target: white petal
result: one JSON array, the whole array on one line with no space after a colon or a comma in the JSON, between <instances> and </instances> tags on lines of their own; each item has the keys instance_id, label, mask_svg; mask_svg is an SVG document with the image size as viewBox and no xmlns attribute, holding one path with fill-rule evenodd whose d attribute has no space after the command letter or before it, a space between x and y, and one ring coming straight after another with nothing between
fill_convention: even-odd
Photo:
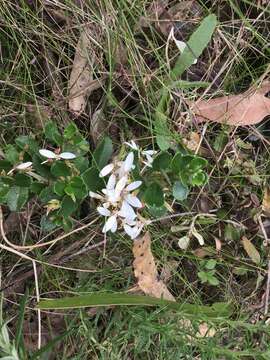
<instances>
[{"instance_id":1,"label":"white petal","mask_svg":"<svg viewBox=\"0 0 270 360\"><path fill-rule=\"evenodd\" d=\"M152 164L153 160L153 159L149 154L145 154L145 155L147 159L147 163L148 161L149 165Z\"/></svg>"},{"instance_id":2,"label":"white petal","mask_svg":"<svg viewBox=\"0 0 270 360\"><path fill-rule=\"evenodd\" d=\"M104 226L102 230L103 233L105 233L110 230L112 229L114 230L116 226L116 230L117 228L117 222L116 215L112 215L114 216L109 217L107 221L106 221Z\"/></svg>"},{"instance_id":3,"label":"white petal","mask_svg":"<svg viewBox=\"0 0 270 360\"><path fill-rule=\"evenodd\" d=\"M136 226L132 227L126 224L125 223L124 228L125 232L132 238L130 239L134 239L137 238L140 233L142 230L142 226L138 227Z\"/></svg>"},{"instance_id":4,"label":"white petal","mask_svg":"<svg viewBox=\"0 0 270 360\"><path fill-rule=\"evenodd\" d=\"M97 193L90 191L89 194L90 197L98 199L103 199L103 196Z\"/></svg>"},{"instance_id":5,"label":"white petal","mask_svg":"<svg viewBox=\"0 0 270 360\"><path fill-rule=\"evenodd\" d=\"M136 214L133 208L124 200L122 204L121 208L118 214L122 217L124 217L127 221L131 221L135 219L137 215Z\"/></svg>"},{"instance_id":6,"label":"white petal","mask_svg":"<svg viewBox=\"0 0 270 360\"><path fill-rule=\"evenodd\" d=\"M130 194L128 194L127 196L126 194L125 200L132 206L137 208L141 208L142 207L142 203L141 202L137 197Z\"/></svg>"},{"instance_id":7,"label":"white petal","mask_svg":"<svg viewBox=\"0 0 270 360\"><path fill-rule=\"evenodd\" d=\"M98 213L102 215L102 216L106 216L107 217L111 215L111 212L107 209L103 207L97 207L97 209Z\"/></svg>"},{"instance_id":8,"label":"white petal","mask_svg":"<svg viewBox=\"0 0 270 360\"><path fill-rule=\"evenodd\" d=\"M147 155L153 156L154 155L158 152L154 150L144 150L142 153L142 154Z\"/></svg>"},{"instance_id":9,"label":"white petal","mask_svg":"<svg viewBox=\"0 0 270 360\"><path fill-rule=\"evenodd\" d=\"M119 193L119 195L124 188L125 188L127 181L127 177L125 176L121 178L117 183L115 187L116 194L117 193Z\"/></svg>"},{"instance_id":10,"label":"white petal","mask_svg":"<svg viewBox=\"0 0 270 360\"><path fill-rule=\"evenodd\" d=\"M99 176L99 177L103 177L109 174L113 170L114 166L114 163L113 165L112 163L107 165L100 171Z\"/></svg>"},{"instance_id":11,"label":"white petal","mask_svg":"<svg viewBox=\"0 0 270 360\"><path fill-rule=\"evenodd\" d=\"M24 162L26 163L22 163L16 166L16 169L20 170L24 170L32 166L32 162Z\"/></svg>"},{"instance_id":12,"label":"white petal","mask_svg":"<svg viewBox=\"0 0 270 360\"><path fill-rule=\"evenodd\" d=\"M40 155L41 155L47 158L52 159L56 159L58 156L53 152L49 150L45 149L40 149L39 151Z\"/></svg>"},{"instance_id":13,"label":"white petal","mask_svg":"<svg viewBox=\"0 0 270 360\"><path fill-rule=\"evenodd\" d=\"M111 227L111 232L114 233L116 232L118 225L116 220L113 224L112 229Z\"/></svg>"},{"instance_id":14,"label":"white petal","mask_svg":"<svg viewBox=\"0 0 270 360\"><path fill-rule=\"evenodd\" d=\"M130 152L127 156L124 162L124 170L125 172L129 172L132 169L133 165L134 157L134 153L132 152Z\"/></svg>"},{"instance_id":15,"label":"white petal","mask_svg":"<svg viewBox=\"0 0 270 360\"><path fill-rule=\"evenodd\" d=\"M126 146L127 145L134 150L137 150L138 152L139 148L136 143L132 140L129 142L125 142Z\"/></svg>"},{"instance_id":16,"label":"white petal","mask_svg":"<svg viewBox=\"0 0 270 360\"><path fill-rule=\"evenodd\" d=\"M70 152L64 152L59 155L59 156L61 159L70 160L76 158L76 155Z\"/></svg>"},{"instance_id":17,"label":"white petal","mask_svg":"<svg viewBox=\"0 0 270 360\"><path fill-rule=\"evenodd\" d=\"M143 181L135 181L131 183L126 187L126 191L132 191L136 189L141 186L142 182Z\"/></svg>"},{"instance_id":18,"label":"white petal","mask_svg":"<svg viewBox=\"0 0 270 360\"><path fill-rule=\"evenodd\" d=\"M116 202L120 201L120 193L115 191L113 188L112 190L108 190L107 193L107 198L110 203L113 204L118 203Z\"/></svg>"},{"instance_id":19,"label":"white petal","mask_svg":"<svg viewBox=\"0 0 270 360\"><path fill-rule=\"evenodd\" d=\"M109 177L108 182L106 186L106 189L109 190L110 190L114 189L116 182L116 176L113 174Z\"/></svg>"}]
</instances>

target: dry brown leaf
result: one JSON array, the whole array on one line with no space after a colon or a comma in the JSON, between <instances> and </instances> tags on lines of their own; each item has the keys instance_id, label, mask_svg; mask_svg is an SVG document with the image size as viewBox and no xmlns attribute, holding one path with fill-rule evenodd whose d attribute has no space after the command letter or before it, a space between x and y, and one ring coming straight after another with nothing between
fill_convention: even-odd
<instances>
[{"instance_id":1,"label":"dry brown leaf","mask_svg":"<svg viewBox=\"0 0 270 360\"><path fill-rule=\"evenodd\" d=\"M209 247L201 247L203 248L198 248L193 251L193 254L198 257L200 258L204 258L208 256L212 256L215 253L213 249Z\"/></svg>"},{"instance_id":2,"label":"dry brown leaf","mask_svg":"<svg viewBox=\"0 0 270 360\"><path fill-rule=\"evenodd\" d=\"M268 187L267 186L264 190L264 194L262 204L262 210L267 214L265 215L270 215L270 188Z\"/></svg>"},{"instance_id":3,"label":"dry brown leaf","mask_svg":"<svg viewBox=\"0 0 270 360\"><path fill-rule=\"evenodd\" d=\"M196 337L213 337L216 333L216 331L213 327L209 327L209 324L208 324L204 322L199 325L199 330L197 334L196 333Z\"/></svg>"},{"instance_id":4,"label":"dry brown leaf","mask_svg":"<svg viewBox=\"0 0 270 360\"><path fill-rule=\"evenodd\" d=\"M200 145L201 135L196 132L191 132L188 137L188 139L183 139L183 142L186 147L190 150L194 152L197 150Z\"/></svg>"},{"instance_id":5,"label":"dry brown leaf","mask_svg":"<svg viewBox=\"0 0 270 360\"><path fill-rule=\"evenodd\" d=\"M83 112L86 106L86 102L89 95L92 89L90 85L93 80L93 75L91 67L95 58L93 49L91 49L90 32L90 28L85 25L82 31L77 45L74 59L69 81L69 109L77 115ZM92 63L91 65L90 60Z\"/></svg>"},{"instance_id":6,"label":"dry brown leaf","mask_svg":"<svg viewBox=\"0 0 270 360\"><path fill-rule=\"evenodd\" d=\"M200 121L212 121L237 126L242 126L255 124L261 121L270 114L270 99L265 96L270 90L270 81L265 81L256 89L252 87L242 94L225 96L207 100L199 100L196 102L187 101L191 109L195 114L196 118Z\"/></svg>"},{"instance_id":7,"label":"dry brown leaf","mask_svg":"<svg viewBox=\"0 0 270 360\"><path fill-rule=\"evenodd\" d=\"M251 242L251 241L244 236L242 238L242 243L245 250L248 255L253 262L258 265L259 264L261 259L258 251L255 247Z\"/></svg>"},{"instance_id":8,"label":"dry brown leaf","mask_svg":"<svg viewBox=\"0 0 270 360\"><path fill-rule=\"evenodd\" d=\"M157 268L155 264L154 258L151 251L151 239L148 231L144 236L139 239L134 241L133 250L133 254L135 259L133 263L135 277L137 278L139 287L145 294L153 297L167 299L165 300L175 301L175 299L169 291L163 281L158 280L158 275Z\"/></svg>"}]
</instances>

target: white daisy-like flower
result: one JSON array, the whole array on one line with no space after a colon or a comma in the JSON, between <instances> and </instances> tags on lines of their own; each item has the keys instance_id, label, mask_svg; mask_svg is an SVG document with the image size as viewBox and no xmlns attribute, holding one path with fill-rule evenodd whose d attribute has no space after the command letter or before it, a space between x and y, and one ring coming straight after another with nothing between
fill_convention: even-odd
<instances>
[{"instance_id":1,"label":"white daisy-like flower","mask_svg":"<svg viewBox=\"0 0 270 360\"><path fill-rule=\"evenodd\" d=\"M134 221L136 222L128 222L124 223L123 227L126 234L130 236L130 238L134 240L135 239L139 236L143 228L144 224L138 221L139 222Z\"/></svg>"},{"instance_id":2,"label":"white daisy-like flower","mask_svg":"<svg viewBox=\"0 0 270 360\"><path fill-rule=\"evenodd\" d=\"M52 151L45 149L40 149L39 152L40 155L47 158L48 160L45 161L41 164L43 164L49 161L50 160L72 160L76 158L76 155L70 152L63 152L59 154L57 154Z\"/></svg>"},{"instance_id":3,"label":"white daisy-like flower","mask_svg":"<svg viewBox=\"0 0 270 360\"><path fill-rule=\"evenodd\" d=\"M21 163L17 165L8 172L7 175L13 174L12 173L16 170L31 170L32 162L23 162L25 163Z\"/></svg>"},{"instance_id":4,"label":"white daisy-like flower","mask_svg":"<svg viewBox=\"0 0 270 360\"><path fill-rule=\"evenodd\" d=\"M125 144L131 148L133 150L138 152L139 156L139 157L146 158L143 162L146 166L151 167L152 167L153 159L154 161L153 156L158 152L154 150L143 150L136 144L134 140L129 141L131 142L125 142Z\"/></svg>"}]
</instances>

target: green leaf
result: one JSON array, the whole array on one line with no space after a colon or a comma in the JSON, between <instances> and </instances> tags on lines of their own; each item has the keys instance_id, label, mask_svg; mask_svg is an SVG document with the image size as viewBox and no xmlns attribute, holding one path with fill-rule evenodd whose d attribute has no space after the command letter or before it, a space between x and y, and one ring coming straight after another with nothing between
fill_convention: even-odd
<instances>
[{"instance_id":1,"label":"green leaf","mask_svg":"<svg viewBox=\"0 0 270 360\"><path fill-rule=\"evenodd\" d=\"M65 193L70 196L73 200L75 203L76 199L83 199L87 194L86 186L85 185L83 181L80 177L73 177L65 188Z\"/></svg>"},{"instance_id":2,"label":"green leaf","mask_svg":"<svg viewBox=\"0 0 270 360\"><path fill-rule=\"evenodd\" d=\"M0 170L4 170L6 172L10 171L12 169L12 165L9 161L5 160L0 160Z\"/></svg>"},{"instance_id":3,"label":"green leaf","mask_svg":"<svg viewBox=\"0 0 270 360\"><path fill-rule=\"evenodd\" d=\"M33 182L35 183L32 183L30 187L30 191L38 195L40 194L43 189L44 189L46 185L38 182Z\"/></svg>"},{"instance_id":4,"label":"green leaf","mask_svg":"<svg viewBox=\"0 0 270 360\"><path fill-rule=\"evenodd\" d=\"M165 151L169 149L171 145L173 140L173 136L169 128L168 123L168 118L166 114L164 113L162 109L157 109L156 113L155 114L155 131L157 140L157 144L162 151Z\"/></svg>"},{"instance_id":5,"label":"green leaf","mask_svg":"<svg viewBox=\"0 0 270 360\"><path fill-rule=\"evenodd\" d=\"M32 181L31 177L26 175L26 174L21 173L17 173L14 178L15 182L13 183L17 186L26 187L30 187L32 182Z\"/></svg>"},{"instance_id":6,"label":"green leaf","mask_svg":"<svg viewBox=\"0 0 270 360\"><path fill-rule=\"evenodd\" d=\"M186 199L189 193L189 188L179 181L176 181L173 186L173 195L176 200L182 201Z\"/></svg>"},{"instance_id":7,"label":"green leaf","mask_svg":"<svg viewBox=\"0 0 270 360\"><path fill-rule=\"evenodd\" d=\"M50 168L48 165L42 165L41 162L44 161L44 158L42 158L42 161L39 155L34 155L32 159L33 163L33 168L34 168L36 173L37 173L43 177L49 179L54 177L51 175Z\"/></svg>"},{"instance_id":8,"label":"green leaf","mask_svg":"<svg viewBox=\"0 0 270 360\"><path fill-rule=\"evenodd\" d=\"M73 223L71 219L69 218L63 218L62 222L62 226L65 232L69 232L72 228L73 227Z\"/></svg>"},{"instance_id":9,"label":"green leaf","mask_svg":"<svg viewBox=\"0 0 270 360\"><path fill-rule=\"evenodd\" d=\"M71 175L71 173L70 168L66 165L64 161L59 161L61 160L54 162L51 167L51 173L56 177L62 177L60 176L66 177Z\"/></svg>"},{"instance_id":10,"label":"green leaf","mask_svg":"<svg viewBox=\"0 0 270 360\"><path fill-rule=\"evenodd\" d=\"M184 303L179 303L167 300L149 297L150 296L133 295L122 293L93 293L88 295L84 295L59 299L41 300L36 307L43 310L54 309L63 309L80 308L102 306L109 306L116 305L121 306L125 305L146 306L160 306L169 308L169 309L181 311L185 314L197 317L203 316L215 318L216 317L227 317L231 316L233 310L231 304L225 303L216 303L211 306L199 305Z\"/></svg>"},{"instance_id":11,"label":"green leaf","mask_svg":"<svg viewBox=\"0 0 270 360\"><path fill-rule=\"evenodd\" d=\"M171 165L171 167L172 171L177 174L180 172L184 171L189 165L194 158L192 155L184 155L178 152L178 154L177 152L172 160Z\"/></svg>"},{"instance_id":12,"label":"green leaf","mask_svg":"<svg viewBox=\"0 0 270 360\"><path fill-rule=\"evenodd\" d=\"M73 123L69 123L65 129L64 132L64 138L68 140L72 139L75 135L79 132L77 126Z\"/></svg>"},{"instance_id":13,"label":"green leaf","mask_svg":"<svg viewBox=\"0 0 270 360\"><path fill-rule=\"evenodd\" d=\"M88 190L91 191L95 192L102 189L105 186L104 181L103 179L99 177L99 172L97 168L95 167L91 167L91 168L85 171L82 175L82 179Z\"/></svg>"},{"instance_id":14,"label":"green leaf","mask_svg":"<svg viewBox=\"0 0 270 360\"><path fill-rule=\"evenodd\" d=\"M39 199L42 200L40 201L47 204L50 200L56 199L60 198L54 193L53 188L53 186L48 186L42 190L39 195Z\"/></svg>"},{"instance_id":15,"label":"green leaf","mask_svg":"<svg viewBox=\"0 0 270 360\"><path fill-rule=\"evenodd\" d=\"M202 283L204 283L208 282L208 274L206 272L202 271L200 272L198 272L198 276L200 279Z\"/></svg>"},{"instance_id":16,"label":"green leaf","mask_svg":"<svg viewBox=\"0 0 270 360\"><path fill-rule=\"evenodd\" d=\"M89 167L89 160L86 158L82 156L78 157L72 161L74 165L80 172L81 173L82 173L88 169Z\"/></svg>"},{"instance_id":17,"label":"green leaf","mask_svg":"<svg viewBox=\"0 0 270 360\"><path fill-rule=\"evenodd\" d=\"M207 46L211 39L217 24L217 19L215 15L211 14L204 18L200 25L196 30L191 36L187 43L187 47L185 49L179 57L174 67L171 72L171 77L173 81L177 80L184 72L186 70L193 64L194 60L198 58L202 53Z\"/></svg>"},{"instance_id":18,"label":"green leaf","mask_svg":"<svg viewBox=\"0 0 270 360\"><path fill-rule=\"evenodd\" d=\"M14 184L14 178L10 176L1 176L1 182L3 182L5 184L10 185L10 186Z\"/></svg>"},{"instance_id":19,"label":"green leaf","mask_svg":"<svg viewBox=\"0 0 270 360\"><path fill-rule=\"evenodd\" d=\"M205 172L201 171L200 171L196 173L191 176L191 181L190 181L193 186L198 186L202 185L206 182L207 178L207 176Z\"/></svg>"},{"instance_id":20,"label":"green leaf","mask_svg":"<svg viewBox=\"0 0 270 360\"><path fill-rule=\"evenodd\" d=\"M208 279L209 284L214 285L212 286L216 286L219 285L219 281L216 277L211 274L209 274Z\"/></svg>"},{"instance_id":21,"label":"green leaf","mask_svg":"<svg viewBox=\"0 0 270 360\"><path fill-rule=\"evenodd\" d=\"M158 207L154 205L149 207L149 212L152 216L157 218L163 216L167 213L167 208L164 206Z\"/></svg>"},{"instance_id":22,"label":"green leaf","mask_svg":"<svg viewBox=\"0 0 270 360\"><path fill-rule=\"evenodd\" d=\"M168 87L173 88L183 89L200 88L206 88L212 84L208 82L198 81L193 81L179 80L174 82Z\"/></svg>"},{"instance_id":23,"label":"green leaf","mask_svg":"<svg viewBox=\"0 0 270 360\"><path fill-rule=\"evenodd\" d=\"M144 193L144 199L147 204L151 206L160 207L164 204L164 195L162 189L159 184L155 183L153 183L149 185Z\"/></svg>"},{"instance_id":24,"label":"green leaf","mask_svg":"<svg viewBox=\"0 0 270 360\"><path fill-rule=\"evenodd\" d=\"M93 154L93 163L95 166L96 164L98 168L101 169L107 164L112 155L113 149L112 141L109 137L105 137L98 145Z\"/></svg>"},{"instance_id":25,"label":"green leaf","mask_svg":"<svg viewBox=\"0 0 270 360\"><path fill-rule=\"evenodd\" d=\"M207 261L205 265L205 268L209 270L212 270L216 267L217 261L213 259L211 259Z\"/></svg>"},{"instance_id":26,"label":"green leaf","mask_svg":"<svg viewBox=\"0 0 270 360\"><path fill-rule=\"evenodd\" d=\"M172 159L172 155L170 153L166 152L161 152L154 160L152 166L154 170L159 171L168 169L170 165Z\"/></svg>"},{"instance_id":27,"label":"green leaf","mask_svg":"<svg viewBox=\"0 0 270 360\"><path fill-rule=\"evenodd\" d=\"M6 202L6 198L10 188L9 185L5 184L1 182L0 183L0 203L4 204Z\"/></svg>"},{"instance_id":28,"label":"green leaf","mask_svg":"<svg viewBox=\"0 0 270 360\"><path fill-rule=\"evenodd\" d=\"M63 199L61 203L61 207L59 211L58 212L59 215L61 215L66 218L67 217L71 215L77 210L78 206L78 204L73 201L71 197L66 195Z\"/></svg>"},{"instance_id":29,"label":"green leaf","mask_svg":"<svg viewBox=\"0 0 270 360\"><path fill-rule=\"evenodd\" d=\"M49 232L55 229L57 226L51 219L44 215L43 215L40 222L40 225L43 232Z\"/></svg>"},{"instance_id":30,"label":"green leaf","mask_svg":"<svg viewBox=\"0 0 270 360\"><path fill-rule=\"evenodd\" d=\"M67 185L67 183L63 181L57 181L54 185L54 191L57 195L62 196L65 194L65 188Z\"/></svg>"},{"instance_id":31,"label":"green leaf","mask_svg":"<svg viewBox=\"0 0 270 360\"><path fill-rule=\"evenodd\" d=\"M18 163L19 161L19 153L15 147L15 146L9 144L9 145L6 146L5 151L5 159L14 165Z\"/></svg>"},{"instance_id":32,"label":"green leaf","mask_svg":"<svg viewBox=\"0 0 270 360\"><path fill-rule=\"evenodd\" d=\"M26 203L28 199L29 193L28 188L26 187L12 186L7 194L7 199L6 197L7 204L11 212L12 211L19 211Z\"/></svg>"},{"instance_id":33,"label":"green leaf","mask_svg":"<svg viewBox=\"0 0 270 360\"><path fill-rule=\"evenodd\" d=\"M46 139L55 144L60 146L63 142L63 138L59 132L57 126L55 122L51 121L50 121L46 123L44 132L45 134Z\"/></svg>"},{"instance_id":34,"label":"green leaf","mask_svg":"<svg viewBox=\"0 0 270 360\"><path fill-rule=\"evenodd\" d=\"M23 150L31 155L37 154L39 149L38 143L30 136L21 135L15 139L15 143L19 146L21 150Z\"/></svg>"},{"instance_id":35,"label":"green leaf","mask_svg":"<svg viewBox=\"0 0 270 360\"><path fill-rule=\"evenodd\" d=\"M196 171L200 170L206 166L208 162L207 161L206 159L199 157L195 156L197 157L195 157L190 161L189 166L190 170L193 172L198 172Z\"/></svg>"}]
</instances>

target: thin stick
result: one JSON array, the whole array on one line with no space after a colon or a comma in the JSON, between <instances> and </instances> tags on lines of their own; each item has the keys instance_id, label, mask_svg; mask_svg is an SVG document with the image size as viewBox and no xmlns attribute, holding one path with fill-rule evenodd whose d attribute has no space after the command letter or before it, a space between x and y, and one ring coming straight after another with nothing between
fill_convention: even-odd
<instances>
[{"instance_id":1,"label":"thin stick","mask_svg":"<svg viewBox=\"0 0 270 360\"><path fill-rule=\"evenodd\" d=\"M92 221L89 223L84 225L79 228L75 229L68 233L60 236L55 239L44 243L26 246L23 246L14 244L8 240L5 234L3 224L3 215L2 208L0 205L0 228L1 234L5 242L11 247L18 250L32 250L36 248L39 248L53 244L53 245L57 242L64 239L65 238L86 228L94 224L98 219L99 218L96 218Z\"/></svg>"},{"instance_id":2,"label":"thin stick","mask_svg":"<svg viewBox=\"0 0 270 360\"><path fill-rule=\"evenodd\" d=\"M40 301L40 297L38 281L38 277L36 265L35 261L34 260L32 261L33 267L34 277L35 281L36 297L38 303ZM37 309L38 321L38 349L42 348L41 347L41 313L40 309Z\"/></svg>"}]
</instances>

